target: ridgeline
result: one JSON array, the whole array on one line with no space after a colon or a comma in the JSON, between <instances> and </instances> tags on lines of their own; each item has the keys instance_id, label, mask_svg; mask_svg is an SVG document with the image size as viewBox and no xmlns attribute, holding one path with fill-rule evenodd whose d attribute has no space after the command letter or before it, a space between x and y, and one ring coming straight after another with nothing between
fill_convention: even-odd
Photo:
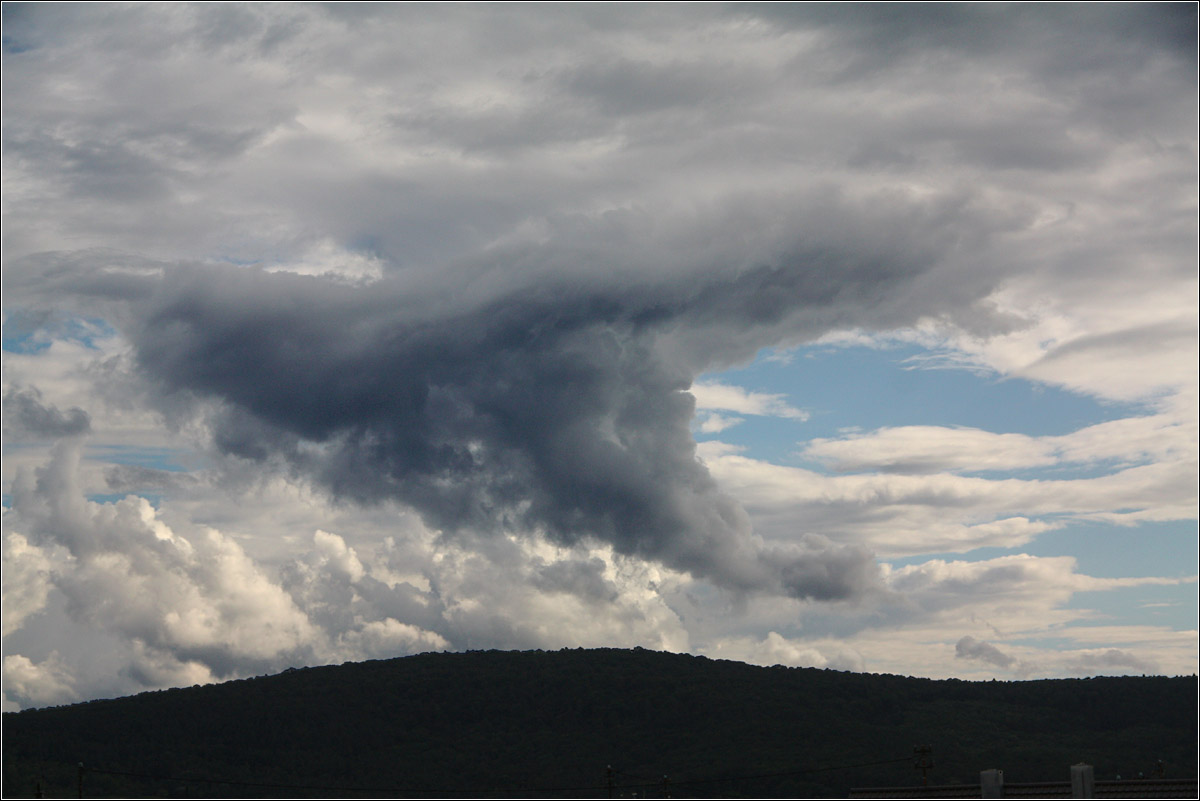
<instances>
[{"instance_id":1,"label":"ridgeline","mask_svg":"<svg viewBox=\"0 0 1200 801\"><path fill-rule=\"evenodd\" d=\"M1197 775L1197 678L1130 677L1004 682L945 681L801 668L767 667L638 649L444 653L288 671L278 675L3 715L3 797L76 797L81 787L84 797L599 797L845 797L850 787L922 784L913 746L932 745L929 784L976 782L981 769L1002 768L1009 782L1064 780L1071 763L1090 762L1098 780L1147 774L1162 760L1169 778Z\"/></svg>"}]
</instances>

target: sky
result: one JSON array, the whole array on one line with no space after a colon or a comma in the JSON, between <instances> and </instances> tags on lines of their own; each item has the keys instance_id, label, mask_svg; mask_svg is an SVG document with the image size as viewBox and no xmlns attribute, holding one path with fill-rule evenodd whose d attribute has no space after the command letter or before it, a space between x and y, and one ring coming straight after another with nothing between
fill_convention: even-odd
<instances>
[{"instance_id":1,"label":"sky","mask_svg":"<svg viewBox=\"0 0 1200 801\"><path fill-rule=\"evenodd\" d=\"M1197 673L1197 84L1195 4L762 4L3 4L3 708L21 709L425 651L638 646L749 662L969 680Z\"/></svg>"}]
</instances>

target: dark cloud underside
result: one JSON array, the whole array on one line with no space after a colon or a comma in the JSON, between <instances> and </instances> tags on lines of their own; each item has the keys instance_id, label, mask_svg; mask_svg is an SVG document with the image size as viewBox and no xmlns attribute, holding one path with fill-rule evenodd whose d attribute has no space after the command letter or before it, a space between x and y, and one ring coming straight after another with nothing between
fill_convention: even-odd
<instances>
[{"instance_id":1,"label":"dark cloud underside","mask_svg":"<svg viewBox=\"0 0 1200 801\"><path fill-rule=\"evenodd\" d=\"M651 278L640 288L551 280L474 305L433 311L396 278L356 289L324 280L234 268L193 268L169 272L132 332L139 364L166 392L220 401L212 419L216 444L227 453L254 460L279 459L343 497L364 502L394 497L418 508L432 526L449 531L542 530L561 543L599 538L625 553L654 558L739 589L780 589L802 597L838 598L854 594L871 580L866 553L811 547L786 557L782 570L755 546L740 507L721 493L697 458L689 427L695 402L685 391L708 358L746 356L772 339L805 327L805 310L818 318L842 306L858 306L917 269L916 264L856 264L826 256L733 271L707 278ZM732 351L682 359L674 344L722 337L736 343Z\"/></svg>"}]
</instances>

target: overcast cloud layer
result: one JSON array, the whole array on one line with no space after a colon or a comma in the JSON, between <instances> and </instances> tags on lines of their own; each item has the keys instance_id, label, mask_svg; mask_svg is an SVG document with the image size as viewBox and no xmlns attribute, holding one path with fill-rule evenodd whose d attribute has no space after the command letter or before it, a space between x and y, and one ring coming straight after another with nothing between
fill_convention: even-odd
<instances>
[{"instance_id":1,"label":"overcast cloud layer","mask_svg":"<svg viewBox=\"0 0 1200 801\"><path fill-rule=\"evenodd\" d=\"M638 644L762 662L970 677L1196 670L1195 627L1109 626L1070 602L1073 594L1190 583L1196 571L1102 578L1082 574L1071 557L944 558L982 547L1014 548L1084 520L1136 526L1196 518L1196 6L786 6L52 5L4 4L5 704L37 705L320 663L446 649ZM710 377L771 350L919 343L933 367L989 371L1139 410L1053 437L946 426L871 426L796 442L810 468L770 463L715 437L755 416L802 426L811 414L785 397ZM1013 472L1063 466L1093 471L1050 479Z\"/></svg>"}]
</instances>

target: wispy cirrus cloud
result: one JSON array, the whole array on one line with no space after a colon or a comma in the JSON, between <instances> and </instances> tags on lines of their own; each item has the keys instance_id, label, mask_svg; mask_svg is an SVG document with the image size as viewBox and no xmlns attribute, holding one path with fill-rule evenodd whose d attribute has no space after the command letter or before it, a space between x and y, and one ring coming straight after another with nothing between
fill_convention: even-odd
<instances>
[{"instance_id":1,"label":"wispy cirrus cloud","mask_svg":"<svg viewBox=\"0 0 1200 801\"><path fill-rule=\"evenodd\" d=\"M734 412L739 414L778 417L795 420L802 422L809 418L809 412L791 406L783 395L748 391L743 388L712 381L695 382L688 390L696 400L696 409L701 410L712 410Z\"/></svg>"},{"instance_id":2,"label":"wispy cirrus cloud","mask_svg":"<svg viewBox=\"0 0 1200 801\"><path fill-rule=\"evenodd\" d=\"M1049 467L1057 465L1107 463L1116 466L1152 461L1185 463L1195 454L1196 423L1173 415L1150 415L1120 419L1087 427L1066 435L1037 437L1022 434L989 432L977 429L930 426L891 427L834 439L816 438L806 442L801 455L826 463L838 471L880 470L898 473L927 473L943 471L969 473Z\"/></svg>"},{"instance_id":3,"label":"wispy cirrus cloud","mask_svg":"<svg viewBox=\"0 0 1200 801\"><path fill-rule=\"evenodd\" d=\"M1104 520L1131 523L1144 520L1187 520L1196 516L1195 467L1170 461L1114 469L1111 473L1085 478L1024 478L959 475L947 472L908 474L879 472L832 475L753 459L716 441L701 443L699 453L720 484L743 501L761 535L789 538L801 519L806 530L841 540L849 538L863 543L885 555L968 551L980 547L1012 547L1025 544L1039 533L1059 528L1070 520Z\"/></svg>"}]
</instances>

